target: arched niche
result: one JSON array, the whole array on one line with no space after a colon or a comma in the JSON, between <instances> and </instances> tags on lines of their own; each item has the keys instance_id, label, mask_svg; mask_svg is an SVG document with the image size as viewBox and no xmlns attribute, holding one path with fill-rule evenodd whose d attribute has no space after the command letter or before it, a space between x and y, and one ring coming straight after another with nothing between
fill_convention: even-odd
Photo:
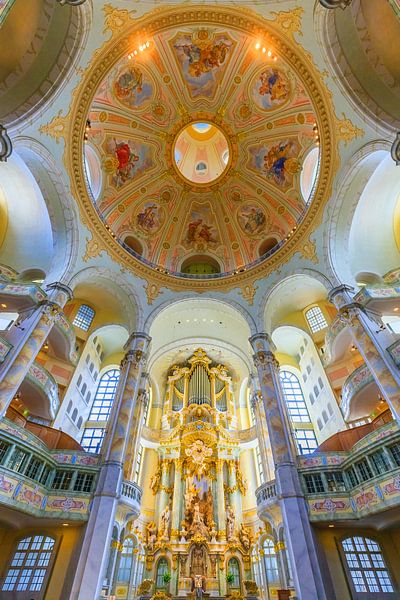
<instances>
[{"instance_id":1,"label":"arched niche","mask_svg":"<svg viewBox=\"0 0 400 600\"><path fill-rule=\"evenodd\" d=\"M141 242L135 237L131 235L129 235L125 237L124 242L125 245L136 254L142 256L143 254L143 246Z\"/></svg>"},{"instance_id":2,"label":"arched niche","mask_svg":"<svg viewBox=\"0 0 400 600\"><path fill-rule=\"evenodd\" d=\"M279 242L276 238L271 236L262 241L259 247L259 256L261 257L272 250Z\"/></svg>"},{"instance_id":3,"label":"arched niche","mask_svg":"<svg viewBox=\"0 0 400 600\"><path fill-rule=\"evenodd\" d=\"M194 255L184 260L181 265L180 270L182 273L195 274L215 274L221 272L221 267L219 263L216 259L209 255Z\"/></svg>"}]
</instances>

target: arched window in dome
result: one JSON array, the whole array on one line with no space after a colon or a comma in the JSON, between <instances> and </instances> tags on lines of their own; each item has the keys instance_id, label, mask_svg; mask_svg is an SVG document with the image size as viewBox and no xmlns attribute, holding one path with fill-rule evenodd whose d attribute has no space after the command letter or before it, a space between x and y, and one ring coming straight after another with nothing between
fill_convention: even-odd
<instances>
[{"instance_id":1,"label":"arched window in dome","mask_svg":"<svg viewBox=\"0 0 400 600\"><path fill-rule=\"evenodd\" d=\"M376 598L386 597L386 594L393 594L395 591L389 571L387 567L379 544L375 540L365 537L356 536L343 539L341 545L345 558L349 577L350 585L355 593L354 598L362 598L366 597L370 598L372 594L376 594Z\"/></svg>"},{"instance_id":2,"label":"arched window in dome","mask_svg":"<svg viewBox=\"0 0 400 600\"><path fill-rule=\"evenodd\" d=\"M94 309L89 306L85 304L81 304L75 317L73 321L73 325L85 331L88 331L93 321L95 314Z\"/></svg>"},{"instance_id":3,"label":"arched window in dome","mask_svg":"<svg viewBox=\"0 0 400 600\"><path fill-rule=\"evenodd\" d=\"M143 254L143 247L140 241L136 238L134 236L128 235L124 240L124 244L131 250L138 255L142 256Z\"/></svg>"},{"instance_id":4,"label":"arched window in dome","mask_svg":"<svg viewBox=\"0 0 400 600\"><path fill-rule=\"evenodd\" d=\"M303 162L300 178L300 187L303 198L306 204L308 204L312 198L312 194L318 171L319 155L320 154L319 147L314 147L306 156Z\"/></svg>"},{"instance_id":5,"label":"arched window in dome","mask_svg":"<svg viewBox=\"0 0 400 600\"><path fill-rule=\"evenodd\" d=\"M188 258L182 262L180 269L181 273L196 274L209 274L220 273L221 269L220 265L216 259L211 256L203 255L196 255Z\"/></svg>"},{"instance_id":6,"label":"arched window in dome","mask_svg":"<svg viewBox=\"0 0 400 600\"><path fill-rule=\"evenodd\" d=\"M267 581L268 585L272 583L278 583L280 579L276 554L274 544L270 538L266 538L263 544L264 557L264 563Z\"/></svg>"},{"instance_id":7,"label":"arched window in dome","mask_svg":"<svg viewBox=\"0 0 400 600\"><path fill-rule=\"evenodd\" d=\"M102 174L101 163L99 158L95 150L90 145L86 143L84 149L84 162L85 170L87 181L93 200L97 200L100 194L102 186Z\"/></svg>"},{"instance_id":8,"label":"arched window in dome","mask_svg":"<svg viewBox=\"0 0 400 600\"><path fill-rule=\"evenodd\" d=\"M206 163L202 161L198 163L197 162L195 169L198 175L204 175L207 171L208 168Z\"/></svg>"},{"instance_id":9,"label":"arched window in dome","mask_svg":"<svg viewBox=\"0 0 400 600\"><path fill-rule=\"evenodd\" d=\"M117 575L117 583L129 583L131 576L133 560L134 540L130 537L126 537L123 543L122 550L120 556Z\"/></svg>"},{"instance_id":10,"label":"arched window in dome","mask_svg":"<svg viewBox=\"0 0 400 600\"><path fill-rule=\"evenodd\" d=\"M326 328L328 324L319 306L313 306L305 312L305 317L312 333L315 333Z\"/></svg>"},{"instance_id":11,"label":"arched window in dome","mask_svg":"<svg viewBox=\"0 0 400 600\"><path fill-rule=\"evenodd\" d=\"M2 588L2 592L11 592L15 591L19 597L19 592L39 593L42 589L46 579L49 575L50 568L54 553L55 539L42 535L33 535L20 540L12 559L8 570L6 574Z\"/></svg>"},{"instance_id":12,"label":"arched window in dome","mask_svg":"<svg viewBox=\"0 0 400 600\"><path fill-rule=\"evenodd\" d=\"M228 584L231 589L236 589L236 590L240 589L240 569L238 560L236 558L232 557L230 559L228 563L228 574L231 574L233 577L232 581Z\"/></svg>"}]
</instances>

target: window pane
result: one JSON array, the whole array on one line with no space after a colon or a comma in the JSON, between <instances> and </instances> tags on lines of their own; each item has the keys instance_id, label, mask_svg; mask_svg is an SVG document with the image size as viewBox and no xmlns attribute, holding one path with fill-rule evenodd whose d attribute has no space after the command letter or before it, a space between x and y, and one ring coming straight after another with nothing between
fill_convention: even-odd
<instances>
[{"instance_id":1,"label":"window pane","mask_svg":"<svg viewBox=\"0 0 400 600\"><path fill-rule=\"evenodd\" d=\"M11 561L10 568L7 573L2 587L2 591L40 591L42 587L46 574L46 569L49 565L54 544L54 540L51 537L37 536L26 538L20 541Z\"/></svg>"},{"instance_id":2,"label":"window pane","mask_svg":"<svg viewBox=\"0 0 400 600\"><path fill-rule=\"evenodd\" d=\"M310 419L299 380L294 374L288 371L280 371L280 378L283 392L286 402L288 410L288 413L292 421L297 422L305 422L309 423Z\"/></svg>"},{"instance_id":3,"label":"window pane","mask_svg":"<svg viewBox=\"0 0 400 600\"><path fill-rule=\"evenodd\" d=\"M105 373L100 380L93 403L89 417L89 421L107 421L110 414L112 405L116 392L118 384L120 372L118 369L113 369Z\"/></svg>"},{"instance_id":4,"label":"window pane","mask_svg":"<svg viewBox=\"0 0 400 600\"><path fill-rule=\"evenodd\" d=\"M379 544L374 540L358 536L342 540L342 546L355 590L360 593L389 593L394 591L393 586L382 555Z\"/></svg>"},{"instance_id":5,"label":"window pane","mask_svg":"<svg viewBox=\"0 0 400 600\"><path fill-rule=\"evenodd\" d=\"M314 306L308 310L305 314L307 321L312 332L314 333L321 330L326 328L328 325L324 316L321 310L318 306Z\"/></svg>"},{"instance_id":6,"label":"window pane","mask_svg":"<svg viewBox=\"0 0 400 600\"><path fill-rule=\"evenodd\" d=\"M85 428L81 441L81 444L84 449L89 452L96 453L100 452L101 447L104 437L105 433L105 429L101 428Z\"/></svg>"},{"instance_id":7,"label":"window pane","mask_svg":"<svg viewBox=\"0 0 400 600\"><path fill-rule=\"evenodd\" d=\"M79 309L73 321L73 325L82 329L85 331L88 331L95 315L95 311L90 307L84 304L82 304Z\"/></svg>"}]
</instances>

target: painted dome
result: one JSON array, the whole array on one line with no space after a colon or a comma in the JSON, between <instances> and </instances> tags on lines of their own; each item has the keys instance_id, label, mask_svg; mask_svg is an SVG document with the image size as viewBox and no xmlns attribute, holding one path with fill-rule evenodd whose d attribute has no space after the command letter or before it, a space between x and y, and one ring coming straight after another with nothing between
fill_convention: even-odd
<instances>
[{"instance_id":1,"label":"painted dome","mask_svg":"<svg viewBox=\"0 0 400 600\"><path fill-rule=\"evenodd\" d=\"M113 66L97 88L89 113L91 128L85 145L87 181L95 207L109 230L125 249L147 263L172 272L183 272L188 261L192 268L187 273L225 273L242 269L261 260L265 260L285 243L304 217L312 200L318 173L319 154L316 125L317 118L311 97L290 64L256 37L234 29L210 27L183 26L164 30L142 41ZM196 271L196 261L204 267L205 271ZM207 271L208 260L213 269Z\"/></svg>"}]
</instances>

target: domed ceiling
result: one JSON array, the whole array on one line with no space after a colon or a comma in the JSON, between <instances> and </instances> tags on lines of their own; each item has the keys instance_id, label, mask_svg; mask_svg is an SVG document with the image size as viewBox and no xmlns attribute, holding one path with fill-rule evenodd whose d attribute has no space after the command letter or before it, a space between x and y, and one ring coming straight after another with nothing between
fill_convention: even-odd
<instances>
[{"instance_id":1,"label":"domed ceiling","mask_svg":"<svg viewBox=\"0 0 400 600\"><path fill-rule=\"evenodd\" d=\"M113 235L127 250L170 272L179 272L188 260L207 264L208 259L223 273L243 268L271 254L285 242L304 217L318 168L318 156L316 134L316 116L312 100L300 79L283 56L274 56L274 49L264 40L237 30L219 26L183 25L142 38L108 73L97 88L89 113L90 125L85 146L87 179L97 211Z\"/></svg>"}]
</instances>

